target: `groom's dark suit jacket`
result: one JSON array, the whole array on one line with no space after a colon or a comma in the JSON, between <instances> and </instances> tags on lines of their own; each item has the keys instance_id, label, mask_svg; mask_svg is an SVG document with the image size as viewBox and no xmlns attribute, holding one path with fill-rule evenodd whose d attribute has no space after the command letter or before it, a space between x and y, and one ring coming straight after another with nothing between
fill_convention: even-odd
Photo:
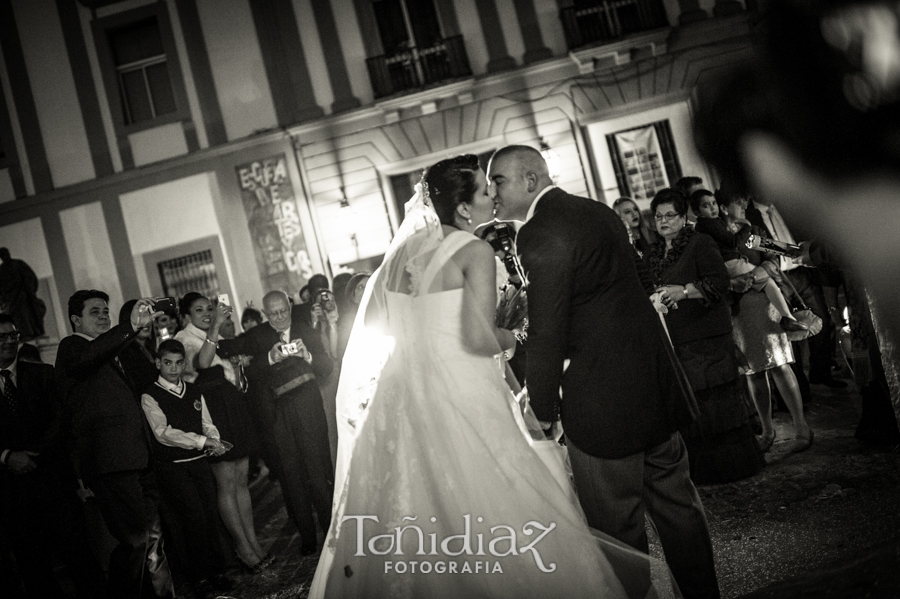
<instances>
[{"instance_id":1,"label":"groom's dark suit jacket","mask_svg":"<svg viewBox=\"0 0 900 599\"><path fill-rule=\"evenodd\" d=\"M639 275L640 260L630 244L621 219L605 204L552 188L538 202L534 216L518 231L517 246L528 281L529 332L526 381L533 407L539 419L552 422L560 416L567 438L585 453L605 458L621 458L657 445L692 418L677 369L666 346L665 334ZM563 376L563 363L566 358L572 361Z\"/></svg>"}]
</instances>

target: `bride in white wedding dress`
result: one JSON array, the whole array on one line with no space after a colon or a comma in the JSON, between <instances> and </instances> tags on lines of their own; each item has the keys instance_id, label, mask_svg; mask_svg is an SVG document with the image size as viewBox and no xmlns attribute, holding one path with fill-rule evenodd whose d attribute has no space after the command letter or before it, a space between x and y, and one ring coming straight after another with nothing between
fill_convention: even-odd
<instances>
[{"instance_id":1,"label":"bride in white wedding dress","mask_svg":"<svg viewBox=\"0 0 900 599\"><path fill-rule=\"evenodd\" d=\"M379 271L371 278L345 359L338 397L341 430L334 514L309 597L567 597L650 597L673 593L665 568L654 563L654 574L666 573L651 586L651 559L587 527L580 507L536 453L512 414L509 389L493 356L516 345L511 331L495 328L496 276L493 249L471 233L477 225L492 219L493 201L475 155L443 160L429 169L407 210L407 216Z\"/></svg>"}]
</instances>

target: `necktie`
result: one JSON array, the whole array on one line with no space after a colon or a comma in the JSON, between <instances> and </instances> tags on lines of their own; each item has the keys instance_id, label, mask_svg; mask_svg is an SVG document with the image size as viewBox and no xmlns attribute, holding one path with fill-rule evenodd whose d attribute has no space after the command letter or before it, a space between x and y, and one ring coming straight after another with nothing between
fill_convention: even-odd
<instances>
[{"instance_id":1,"label":"necktie","mask_svg":"<svg viewBox=\"0 0 900 599\"><path fill-rule=\"evenodd\" d=\"M0 373L4 380L4 388L3 393L13 413L17 411L17 398L16 400L17 390L13 382L11 376L11 371L7 369L3 369Z\"/></svg>"}]
</instances>

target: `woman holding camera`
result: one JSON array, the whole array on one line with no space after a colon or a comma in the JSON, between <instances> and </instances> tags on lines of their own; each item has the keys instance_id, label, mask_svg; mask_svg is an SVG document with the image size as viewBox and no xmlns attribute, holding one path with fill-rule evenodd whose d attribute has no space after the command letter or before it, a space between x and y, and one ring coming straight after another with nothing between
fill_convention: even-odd
<instances>
[{"instance_id":1,"label":"woman holding camera","mask_svg":"<svg viewBox=\"0 0 900 599\"><path fill-rule=\"evenodd\" d=\"M771 390L770 379L774 382L791 416L796 439L790 446L791 451L798 452L808 449L813 442L814 434L804 416L800 388L791 364L795 361L791 343L780 324L781 316L762 291L751 288L741 297L738 310L732 312L734 338L742 359L741 369L746 379L751 399L759 415L762 430L758 442L763 452L769 452L776 438L771 409ZM726 223L731 226L746 219L746 200L734 193L716 193ZM738 248L754 264L763 263L760 251L743 247ZM778 277L783 276L777 268L771 272Z\"/></svg>"},{"instance_id":2,"label":"woman holding camera","mask_svg":"<svg viewBox=\"0 0 900 599\"><path fill-rule=\"evenodd\" d=\"M201 389L211 416L223 439L232 443L233 447L222 456L209 458L218 488L217 499L221 517L235 544L235 549L243 571L254 574L261 572L272 558L259 546L254 527L251 500L247 483L248 479L249 455L252 443L251 422L244 403L245 380L235 369L229 360L221 358L216 353L221 327L230 319L232 308L221 303L215 309L207 298L196 292L191 292L182 297L180 309L187 326L174 337L184 344L186 352L185 380L196 383Z\"/></svg>"}]
</instances>

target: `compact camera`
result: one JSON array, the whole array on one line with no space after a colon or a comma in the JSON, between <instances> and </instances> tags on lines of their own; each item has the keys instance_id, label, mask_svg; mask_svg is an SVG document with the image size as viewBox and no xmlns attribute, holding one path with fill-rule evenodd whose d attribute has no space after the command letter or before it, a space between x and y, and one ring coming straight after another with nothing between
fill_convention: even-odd
<instances>
[{"instance_id":1,"label":"compact camera","mask_svg":"<svg viewBox=\"0 0 900 599\"><path fill-rule=\"evenodd\" d=\"M218 303L227 306L231 307L229 295L226 293L223 294L219 294L218 297Z\"/></svg>"},{"instance_id":2,"label":"compact camera","mask_svg":"<svg viewBox=\"0 0 900 599\"><path fill-rule=\"evenodd\" d=\"M300 353L300 348L297 342L292 342L281 345L281 349L282 353L287 356L288 356Z\"/></svg>"}]
</instances>

